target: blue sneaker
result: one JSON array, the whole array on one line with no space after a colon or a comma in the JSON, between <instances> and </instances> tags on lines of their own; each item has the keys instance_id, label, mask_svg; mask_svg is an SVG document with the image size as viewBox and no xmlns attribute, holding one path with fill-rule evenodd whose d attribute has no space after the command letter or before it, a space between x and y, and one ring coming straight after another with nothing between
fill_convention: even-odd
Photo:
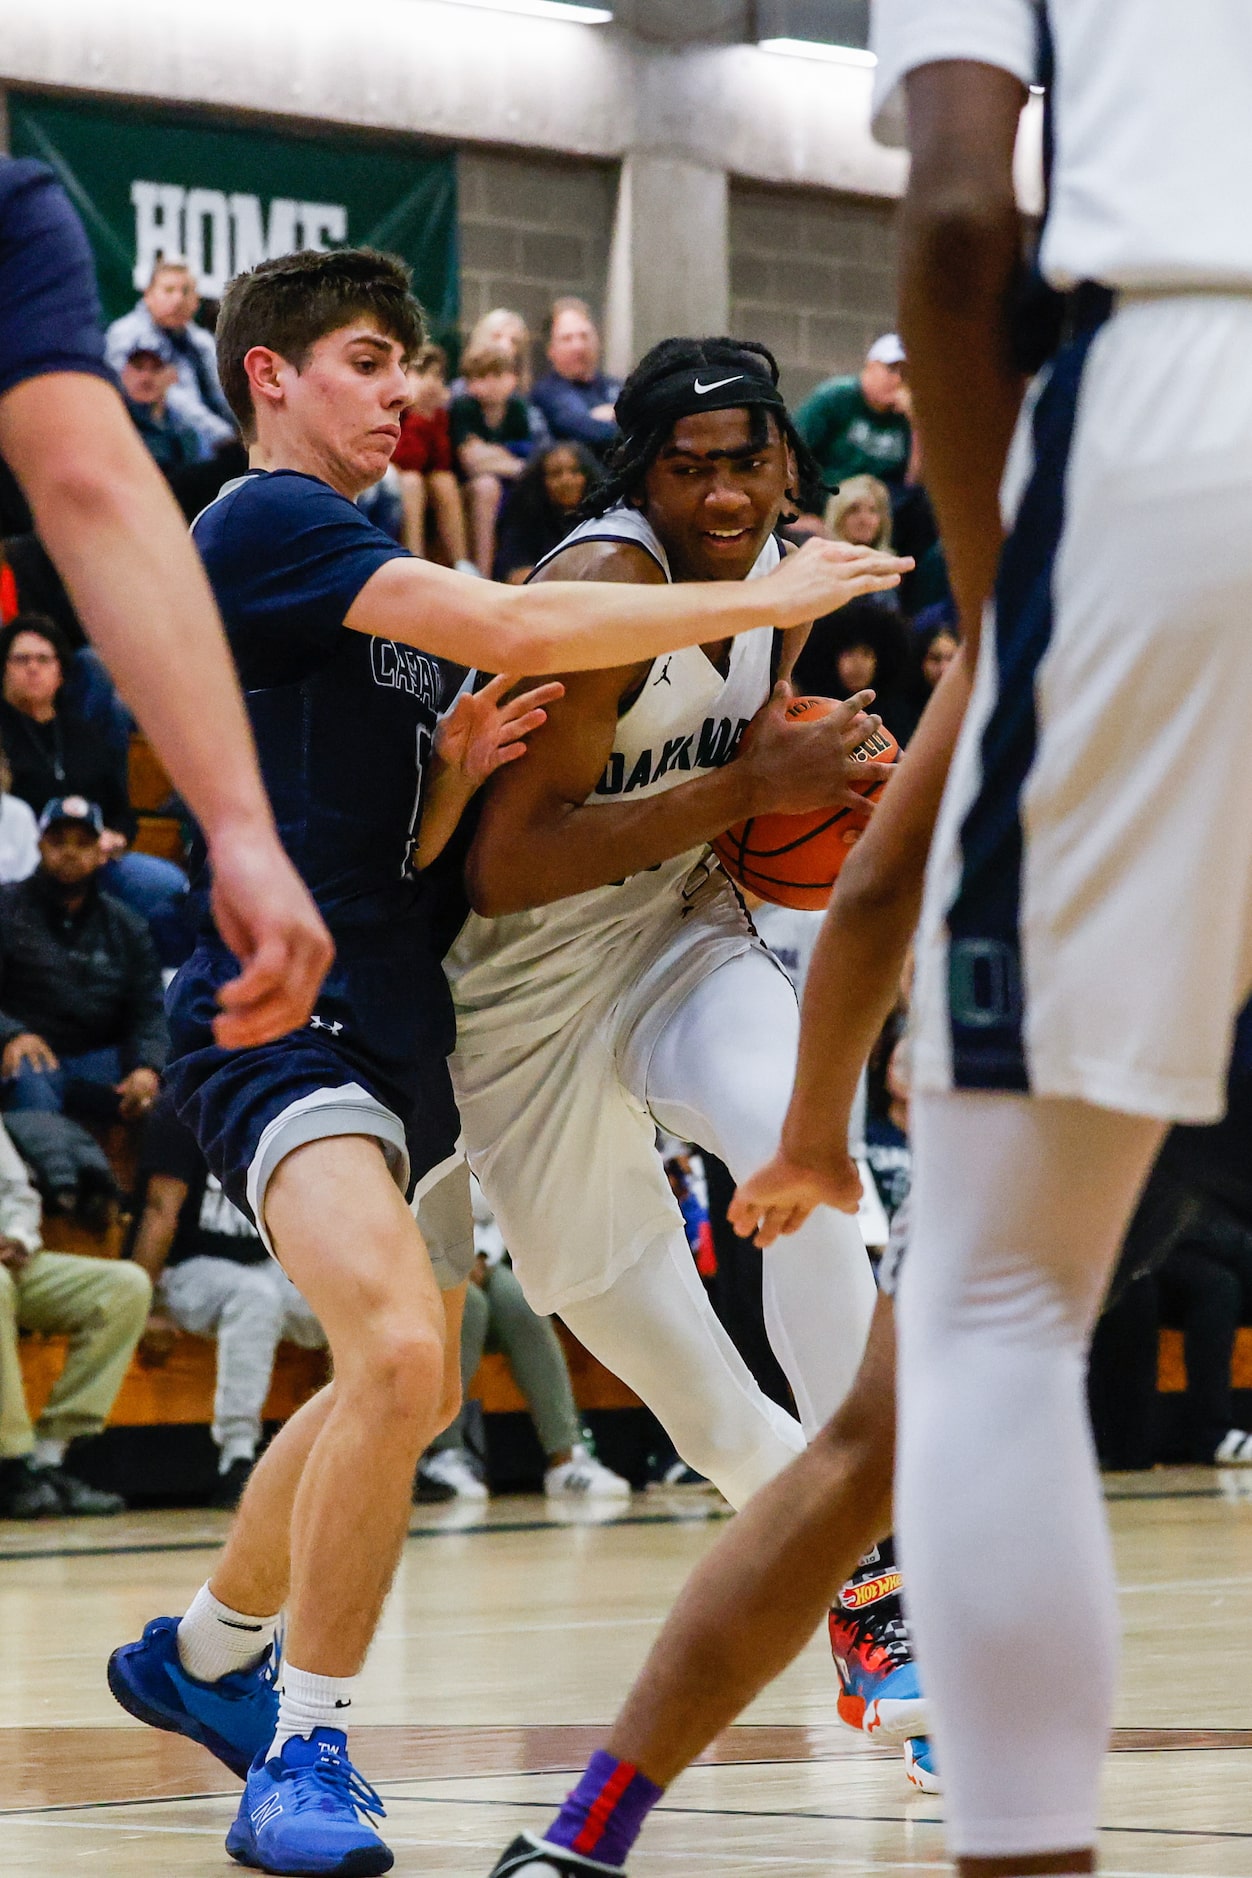
<instances>
[{"instance_id":1,"label":"blue sneaker","mask_svg":"<svg viewBox=\"0 0 1252 1878\"><path fill-rule=\"evenodd\" d=\"M942 1792L942 1785L937 1769L933 1743L929 1737L908 1738L904 1744L904 1760L906 1776L911 1785L928 1794L938 1794Z\"/></svg>"},{"instance_id":2,"label":"blue sneaker","mask_svg":"<svg viewBox=\"0 0 1252 1878\"><path fill-rule=\"evenodd\" d=\"M309 1737L289 1737L278 1756L254 1765L249 1773L239 1811L227 1837L226 1850L237 1862L274 1874L333 1874L335 1878L365 1878L391 1870L394 1855L364 1819L386 1815L378 1794L362 1780L348 1757L346 1735L337 1729L319 1728Z\"/></svg>"},{"instance_id":3,"label":"blue sneaker","mask_svg":"<svg viewBox=\"0 0 1252 1878\"><path fill-rule=\"evenodd\" d=\"M901 1578L885 1540L863 1563L829 1614L830 1642L840 1684L837 1708L842 1721L881 1741L896 1743L928 1734L929 1717L901 1603Z\"/></svg>"},{"instance_id":4,"label":"blue sneaker","mask_svg":"<svg viewBox=\"0 0 1252 1878\"><path fill-rule=\"evenodd\" d=\"M278 1698L276 1687L277 1647L256 1670L234 1673L210 1684L194 1679L182 1668L177 1651L177 1617L159 1617L146 1624L141 1640L118 1647L109 1658L107 1675L110 1691L127 1712L152 1727L183 1735L205 1747L241 1779L246 1779L253 1761L271 1742L277 1722Z\"/></svg>"}]
</instances>

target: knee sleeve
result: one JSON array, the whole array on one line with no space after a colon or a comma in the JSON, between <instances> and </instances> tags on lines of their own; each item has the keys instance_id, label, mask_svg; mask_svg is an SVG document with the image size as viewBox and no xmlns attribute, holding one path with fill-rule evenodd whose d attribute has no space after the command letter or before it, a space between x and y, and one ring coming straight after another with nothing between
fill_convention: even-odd
<instances>
[{"instance_id":1,"label":"knee sleeve","mask_svg":"<svg viewBox=\"0 0 1252 1878\"><path fill-rule=\"evenodd\" d=\"M574 1334L651 1408L688 1464L715 1484L733 1505L739 1506L792 1459L805 1445L799 1425L761 1392L715 1315L697 1275L684 1237L654 1239L640 1259L599 1297L568 1307L561 1313Z\"/></svg>"},{"instance_id":2,"label":"knee sleeve","mask_svg":"<svg viewBox=\"0 0 1252 1878\"><path fill-rule=\"evenodd\" d=\"M1156 1124L1071 1103L1004 1095L921 1096L914 1103L914 1230L897 1301L901 1403L896 1517L911 1618L935 1716L953 1852L988 1857L1077 1850L1094 1839L1099 1776L1111 1715L1118 1626L1112 1563L1085 1403L1086 1346L1125 1223L1161 1133Z\"/></svg>"}]
</instances>

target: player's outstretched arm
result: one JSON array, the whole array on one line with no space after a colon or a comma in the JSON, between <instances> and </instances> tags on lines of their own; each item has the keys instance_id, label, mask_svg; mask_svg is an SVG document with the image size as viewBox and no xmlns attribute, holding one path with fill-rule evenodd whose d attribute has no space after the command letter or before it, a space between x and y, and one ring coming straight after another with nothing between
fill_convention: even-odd
<instances>
[{"instance_id":1,"label":"player's outstretched arm","mask_svg":"<svg viewBox=\"0 0 1252 1878\"><path fill-rule=\"evenodd\" d=\"M812 540L765 579L663 586L547 580L519 588L474 580L428 562L402 558L389 561L366 582L345 620L355 630L416 645L430 654L485 671L541 674L623 666L687 646L727 638L762 626L791 627L824 615L860 595L894 588L912 561L841 543Z\"/></svg>"},{"instance_id":2,"label":"player's outstretched arm","mask_svg":"<svg viewBox=\"0 0 1252 1878\"><path fill-rule=\"evenodd\" d=\"M795 1231L819 1203L855 1212L860 1193L859 1177L847 1151L849 1122L861 1070L894 1003L920 908L925 865L942 792L971 687L967 649L963 645L941 682L866 832L841 872L813 955L804 996L796 1080L779 1151L772 1162L739 1186L728 1215L737 1231L765 1247L782 1233Z\"/></svg>"},{"instance_id":3,"label":"player's outstretched arm","mask_svg":"<svg viewBox=\"0 0 1252 1878\"><path fill-rule=\"evenodd\" d=\"M278 843L229 655L205 575L170 492L131 424L118 395L105 381L82 373L47 374L18 384L0 400L0 452L20 479L38 530L82 620L180 792L204 829L214 873L214 909L222 935L243 965L241 976L224 989L216 1036L228 1048L262 1043L306 1021L333 952L316 908Z\"/></svg>"}]
</instances>

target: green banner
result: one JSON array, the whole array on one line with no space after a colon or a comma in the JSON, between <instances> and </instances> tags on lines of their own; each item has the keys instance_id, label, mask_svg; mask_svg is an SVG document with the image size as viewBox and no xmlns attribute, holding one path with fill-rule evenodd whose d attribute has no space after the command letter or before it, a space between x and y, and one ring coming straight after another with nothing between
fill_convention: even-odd
<instances>
[{"instance_id":1,"label":"green banner","mask_svg":"<svg viewBox=\"0 0 1252 1878\"><path fill-rule=\"evenodd\" d=\"M344 137L298 136L204 122L197 117L122 106L63 102L10 91L8 103L12 155L40 157L58 172L83 220L94 249L106 319L127 311L147 286L155 260L178 254L189 262L204 298L218 299L233 274L294 249L366 244L400 254L412 266L415 290L436 333L455 330L458 308L455 155L414 146L411 150Z\"/></svg>"}]
</instances>

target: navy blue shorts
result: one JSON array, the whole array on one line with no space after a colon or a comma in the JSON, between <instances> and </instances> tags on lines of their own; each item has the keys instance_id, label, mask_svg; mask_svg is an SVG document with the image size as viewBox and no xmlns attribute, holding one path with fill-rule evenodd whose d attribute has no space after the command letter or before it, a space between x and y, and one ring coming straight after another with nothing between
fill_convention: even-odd
<instances>
[{"instance_id":1,"label":"navy blue shorts","mask_svg":"<svg viewBox=\"0 0 1252 1878\"><path fill-rule=\"evenodd\" d=\"M351 962L345 962L342 947L307 1026L271 1043L241 1051L223 1050L212 1039L219 987L238 972L237 962L219 941L202 941L171 983L166 1002L173 1048L166 1076L178 1113L194 1134L211 1169L232 1201L252 1220L268 1246L263 1220L265 1191L276 1166L294 1149L314 1140L354 1133L377 1138L396 1183L414 1204L443 1185L457 1166L458 1116L446 1059L446 987L437 963L420 968L409 946L350 947ZM455 1245L429 1243L439 1282L454 1285L466 1275L474 1253L458 1228ZM468 1186L463 1205L458 1195L456 1218L468 1218Z\"/></svg>"},{"instance_id":2,"label":"navy blue shorts","mask_svg":"<svg viewBox=\"0 0 1252 1878\"><path fill-rule=\"evenodd\" d=\"M117 383L105 362L100 312L91 251L83 228L53 170L36 160L0 158L0 396L26 380L52 373L89 373Z\"/></svg>"}]
</instances>

